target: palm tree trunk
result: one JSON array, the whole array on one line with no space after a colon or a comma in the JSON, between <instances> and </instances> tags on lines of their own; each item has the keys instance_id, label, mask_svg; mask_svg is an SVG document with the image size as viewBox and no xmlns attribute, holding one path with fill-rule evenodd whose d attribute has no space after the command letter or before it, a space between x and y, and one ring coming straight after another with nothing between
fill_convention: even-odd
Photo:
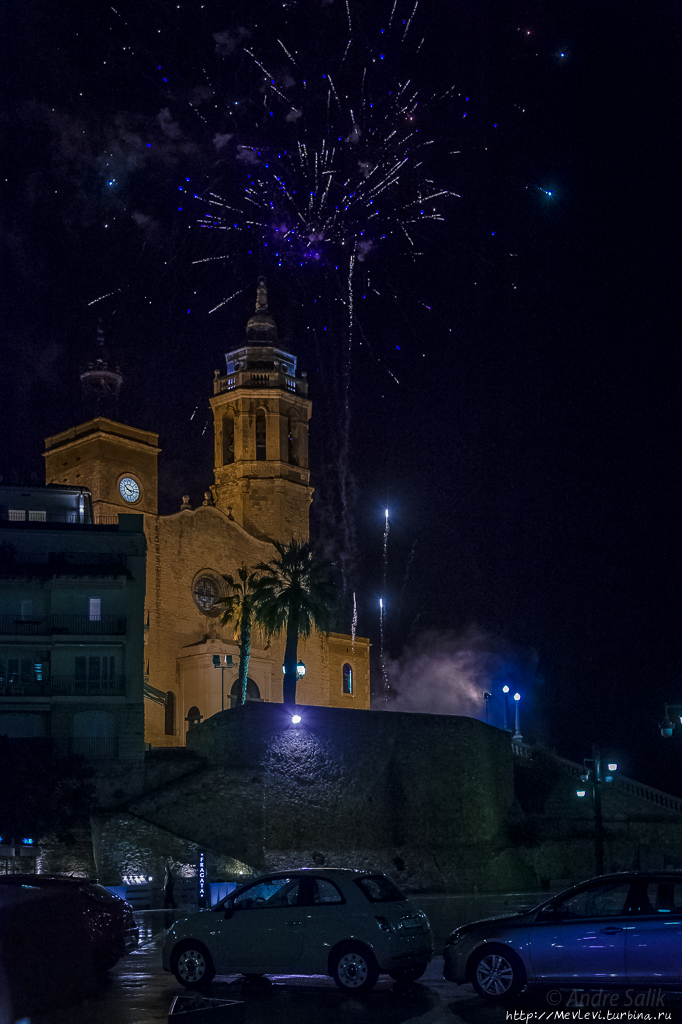
<instances>
[{"instance_id":1,"label":"palm tree trunk","mask_svg":"<svg viewBox=\"0 0 682 1024\"><path fill-rule=\"evenodd\" d=\"M283 703L288 706L294 706L296 702L297 664L298 624L298 609L290 607L287 623L286 642L284 661Z\"/></svg>"},{"instance_id":2,"label":"palm tree trunk","mask_svg":"<svg viewBox=\"0 0 682 1024\"><path fill-rule=\"evenodd\" d=\"M238 680L239 684L239 704L243 705L246 701L248 673L248 666L250 657L251 639L251 615L250 610L243 609L242 613L240 637L240 663Z\"/></svg>"}]
</instances>

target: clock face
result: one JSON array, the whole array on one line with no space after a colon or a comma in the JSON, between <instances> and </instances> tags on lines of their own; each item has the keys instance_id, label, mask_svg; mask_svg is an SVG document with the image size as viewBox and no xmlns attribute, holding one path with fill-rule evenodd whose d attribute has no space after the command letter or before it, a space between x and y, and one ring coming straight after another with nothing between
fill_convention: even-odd
<instances>
[{"instance_id":1,"label":"clock face","mask_svg":"<svg viewBox=\"0 0 682 1024\"><path fill-rule=\"evenodd\" d=\"M137 502L140 496L140 489L135 480L129 477L125 477L120 481L119 490L121 495L126 502L132 503Z\"/></svg>"}]
</instances>

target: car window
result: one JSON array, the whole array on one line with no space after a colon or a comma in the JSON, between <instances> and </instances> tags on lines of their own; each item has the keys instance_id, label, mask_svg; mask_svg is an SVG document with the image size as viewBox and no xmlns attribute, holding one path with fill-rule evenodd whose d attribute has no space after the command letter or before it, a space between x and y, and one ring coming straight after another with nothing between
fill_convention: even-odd
<instances>
[{"instance_id":1,"label":"car window","mask_svg":"<svg viewBox=\"0 0 682 1024\"><path fill-rule=\"evenodd\" d=\"M329 880L322 878L315 878L310 880L312 883L312 890L310 899L311 905L334 904L340 904L345 903L345 899L335 884Z\"/></svg>"},{"instance_id":2,"label":"car window","mask_svg":"<svg viewBox=\"0 0 682 1024\"><path fill-rule=\"evenodd\" d=\"M287 877L285 878L274 878L262 880L241 891L233 900L234 909L252 909L294 906L298 904L300 879Z\"/></svg>"},{"instance_id":3,"label":"car window","mask_svg":"<svg viewBox=\"0 0 682 1024\"><path fill-rule=\"evenodd\" d=\"M666 880L650 881L642 891L635 894L632 907L632 912L638 914L661 914L682 913L682 881Z\"/></svg>"},{"instance_id":4,"label":"car window","mask_svg":"<svg viewBox=\"0 0 682 1024\"><path fill-rule=\"evenodd\" d=\"M359 887L369 901L373 903L379 903L397 901L406 899L394 883L384 875L378 875L376 876L369 876L355 880L355 884Z\"/></svg>"},{"instance_id":5,"label":"car window","mask_svg":"<svg viewBox=\"0 0 682 1024\"><path fill-rule=\"evenodd\" d=\"M567 918L584 918L618 916L623 915L630 888L630 882L621 882L602 885L585 890L555 905L556 912L561 916Z\"/></svg>"},{"instance_id":6,"label":"car window","mask_svg":"<svg viewBox=\"0 0 682 1024\"><path fill-rule=\"evenodd\" d=\"M121 899L105 887L97 883L87 883L82 887L84 892L92 899L97 902L121 903Z\"/></svg>"}]
</instances>

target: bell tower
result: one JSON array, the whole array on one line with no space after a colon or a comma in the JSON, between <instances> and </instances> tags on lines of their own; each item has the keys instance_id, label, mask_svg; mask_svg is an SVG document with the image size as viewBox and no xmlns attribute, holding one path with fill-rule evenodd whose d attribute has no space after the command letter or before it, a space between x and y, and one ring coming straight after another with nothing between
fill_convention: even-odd
<instances>
[{"instance_id":1,"label":"bell tower","mask_svg":"<svg viewBox=\"0 0 682 1024\"><path fill-rule=\"evenodd\" d=\"M265 279L261 276L258 280L256 310L247 323L246 344L226 354L227 373L223 376L216 370L211 405L214 417L215 457L215 484L212 489L216 506L233 517L247 532L261 539L285 543L307 539L309 534L309 511L313 490L309 484L308 445L308 423L312 409L305 374L296 376L297 358L279 346L276 324L269 312Z\"/></svg>"}]
</instances>

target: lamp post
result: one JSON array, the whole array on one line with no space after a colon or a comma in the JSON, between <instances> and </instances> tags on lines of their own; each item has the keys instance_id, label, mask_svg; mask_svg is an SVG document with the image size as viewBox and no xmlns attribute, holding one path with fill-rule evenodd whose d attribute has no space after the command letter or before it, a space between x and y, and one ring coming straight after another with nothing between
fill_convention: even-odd
<instances>
[{"instance_id":1,"label":"lamp post","mask_svg":"<svg viewBox=\"0 0 682 1024\"><path fill-rule=\"evenodd\" d=\"M513 697L515 704L515 730L512 739L515 742L521 743L523 739L522 735L520 732L519 703L521 698L518 692L513 695Z\"/></svg>"},{"instance_id":2,"label":"lamp post","mask_svg":"<svg viewBox=\"0 0 682 1024\"><path fill-rule=\"evenodd\" d=\"M223 655L222 662L220 655L214 654L212 659L214 668L221 668L221 710L225 711L224 694L224 668L232 666L233 662L232 655Z\"/></svg>"},{"instance_id":3,"label":"lamp post","mask_svg":"<svg viewBox=\"0 0 682 1024\"><path fill-rule=\"evenodd\" d=\"M669 718L669 710L678 710L682 709L682 705L668 704L664 705L664 720L658 724L663 738L671 738L676 724ZM678 716L681 724L682 724L682 716Z\"/></svg>"},{"instance_id":4,"label":"lamp post","mask_svg":"<svg viewBox=\"0 0 682 1024\"><path fill-rule=\"evenodd\" d=\"M581 782L591 788L594 823L594 837L596 874L601 876L604 872L604 855L603 832L602 800L601 793L602 785L613 782L613 774L618 768L617 762L604 762L601 758L599 751L595 746L593 750L593 759L584 759L584 771L581 777ZM584 798L587 794L587 789L576 790L577 797Z\"/></svg>"},{"instance_id":5,"label":"lamp post","mask_svg":"<svg viewBox=\"0 0 682 1024\"><path fill-rule=\"evenodd\" d=\"M509 703L509 693L510 689L508 685L503 686L504 702L504 730L508 731L510 728Z\"/></svg>"}]
</instances>

